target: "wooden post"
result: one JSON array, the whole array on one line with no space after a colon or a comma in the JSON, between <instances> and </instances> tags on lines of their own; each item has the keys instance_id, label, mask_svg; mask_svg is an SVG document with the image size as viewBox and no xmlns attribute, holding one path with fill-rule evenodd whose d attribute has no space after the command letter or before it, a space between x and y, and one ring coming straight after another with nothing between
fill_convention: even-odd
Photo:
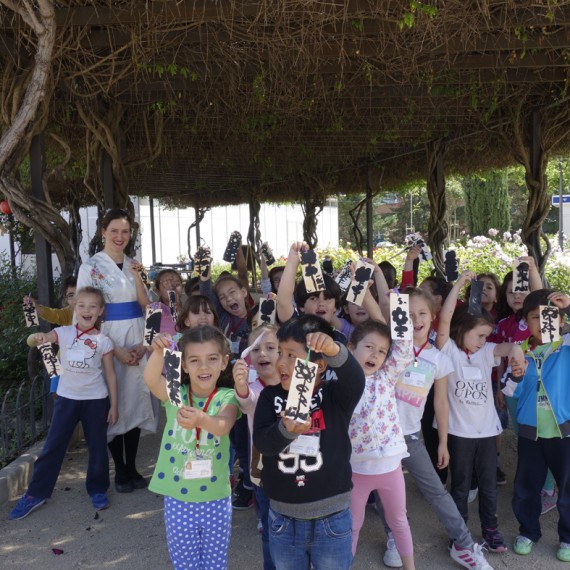
<instances>
[{"instance_id":1,"label":"wooden post","mask_svg":"<svg viewBox=\"0 0 570 570\"><path fill-rule=\"evenodd\" d=\"M49 307L54 305L52 254L51 247L48 241L43 237L41 232L34 232L37 273L38 300L40 304ZM32 196L39 200L45 200L45 196L43 188L43 175L45 167L44 142L43 133L33 137L30 148L30 167ZM44 332L51 330L50 324L40 319L40 330Z\"/></svg>"}]
</instances>

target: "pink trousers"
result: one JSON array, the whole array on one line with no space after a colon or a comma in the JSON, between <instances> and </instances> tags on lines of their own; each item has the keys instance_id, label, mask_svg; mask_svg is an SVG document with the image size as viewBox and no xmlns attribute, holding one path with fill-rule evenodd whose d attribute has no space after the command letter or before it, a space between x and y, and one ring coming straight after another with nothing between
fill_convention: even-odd
<instances>
[{"instance_id":1,"label":"pink trousers","mask_svg":"<svg viewBox=\"0 0 570 570\"><path fill-rule=\"evenodd\" d=\"M360 530L363 524L367 499L372 491L378 491L384 509L386 521L391 529L400 556L413 556L413 544L411 532L406 513L405 482L401 466L393 471L379 475L365 475L353 473L352 477L353 487L351 495L351 510L353 522L352 539L352 550L354 555L357 546Z\"/></svg>"}]
</instances>

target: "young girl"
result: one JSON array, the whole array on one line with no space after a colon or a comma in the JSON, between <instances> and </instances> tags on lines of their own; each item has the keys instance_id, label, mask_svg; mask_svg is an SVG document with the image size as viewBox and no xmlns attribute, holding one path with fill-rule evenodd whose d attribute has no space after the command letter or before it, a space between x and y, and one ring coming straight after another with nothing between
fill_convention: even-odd
<instances>
[{"instance_id":1,"label":"young girl","mask_svg":"<svg viewBox=\"0 0 570 570\"><path fill-rule=\"evenodd\" d=\"M521 346L526 352L526 366L511 362L512 374L508 375L504 393L518 397L517 413L518 429L518 460L514 484L513 511L520 524L519 533L514 544L514 551L520 555L527 555L541 536L540 521L541 507L540 492L547 470L551 470L558 485L559 493L557 504L559 515L558 530L560 541L557 558L564 562L570 562L570 454L570 385L568 381L568 369L570 365L570 335L566 334L559 340L552 343L545 342L541 335L540 306L550 304L567 312L570 302L570 297L561 293L541 289L528 294L523 305L523 316L528 324L531 335Z\"/></svg>"},{"instance_id":2,"label":"young girl","mask_svg":"<svg viewBox=\"0 0 570 570\"><path fill-rule=\"evenodd\" d=\"M35 346L46 343L57 343L60 347L61 372L52 420L44 447L35 464L32 478L28 489L11 512L8 518L15 520L24 518L33 510L42 505L52 494L72 435L78 422L82 423L83 429L89 452L89 459L87 471L86 488L96 510L108 509L109 503L106 493L109 487L109 471L107 447L107 423L113 424L118 420L117 383L113 362L113 342L98 330L105 307L104 299L100 290L86 286L77 292L75 298L75 309L76 325L59 327L48 333L34 333L28 339L28 343Z\"/></svg>"},{"instance_id":3,"label":"young girl","mask_svg":"<svg viewBox=\"0 0 570 570\"><path fill-rule=\"evenodd\" d=\"M431 324L435 317L435 302L429 293L419 288L409 288L403 291L409 295L410 316L413 324L414 350L414 362L408 366L403 377L397 382L395 394L402 430L404 434L409 456L402 460L402 465L409 473L424 496L428 500L446 531L451 542L449 551L452 559L467 568L482 570L490 570L480 546L474 543L471 535L452 498L436 473L421 437L421 420L429 391L433 385L435 415L438 427L439 439L437 467L441 470L448 465L449 455L447 447L449 410L447 393L448 377L454 374L453 366L449 358L443 354L429 342ZM385 556L385 565L390 566L402 566L400 558L395 547L393 537L389 534L388 546Z\"/></svg>"},{"instance_id":4,"label":"young girl","mask_svg":"<svg viewBox=\"0 0 570 570\"><path fill-rule=\"evenodd\" d=\"M194 327L207 325L219 328L219 322L215 307L211 300L207 297L202 295L193 295L188 297L178 317L176 325L176 329L181 332Z\"/></svg>"},{"instance_id":5,"label":"young girl","mask_svg":"<svg viewBox=\"0 0 570 570\"><path fill-rule=\"evenodd\" d=\"M493 318L496 322L498 316L497 311L497 306L500 284L497 276L493 273L481 273L477 275L477 280L483 282L483 288L481 296L481 305Z\"/></svg>"},{"instance_id":6,"label":"young girl","mask_svg":"<svg viewBox=\"0 0 570 570\"><path fill-rule=\"evenodd\" d=\"M280 384L280 378L276 367L278 356L278 350L277 327L273 325L265 325L257 328L250 334L249 339L251 365L256 373L255 381L249 382L249 365L243 360L237 360L233 368L233 375L237 400L243 413L247 414L247 418L250 434L253 433L253 423L255 408L261 391L267 386L275 386ZM254 486L254 492L258 507L258 515L262 524L262 539L264 566L264 570L274 570L275 568L270 556L268 526L269 500L260 485L260 455L252 444L252 453L250 478Z\"/></svg>"},{"instance_id":7,"label":"young girl","mask_svg":"<svg viewBox=\"0 0 570 570\"><path fill-rule=\"evenodd\" d=\"M219 330L208 326L192 328L184 334L179 344L182 355L183 376L180 391L183 404L180 408L172 405L168 398L166 380L161 374L164 364L164 349L172 346L169 335L157 335L152 344L153 352L144 371L144 379L153 394L165 404L167 418L156 467L149 487L151 491L164 495L164 508L167 542L174 569L198 568L227 568L227 556L231 530L231 511L229 473L229 433L239 413L233 389L217 388L218 379L228 364L229 352L226 339Z\"/></svg>"},{"instance_id":8,"label":"young girl","mask_svg":"<svg viewBox=\"0 0 570 570\"><path fill-rule=\"evenodd\" d=\"M415 569L412 538L406 512L405 483L400 461L408 455L398 415L395 396L395 385L413 359L411 343L407 341L395 343L393 352L390 356L391 343L390 332L385 324L370 320L358 325L353 332L349 349L363 369L366 379L364 393L352 416L349 428L352 450L351 462L353 487L350 507L353 519L352 539L352 550L355 554L360 530L363 524L365 507L370 493L375 490L379 493L388 523L392 531L405 570Z\"/></svg>"},{"instance_id":9,"label":"young girl","mask_svg":"<svg viewBox=\"0 0 570 570\"><path fill-rule=\"evenodd\" d=\"M161 317L160 332L172 335L176 334L176 324L171 314L169 292L174 291L176 300L176 308L179 313L181 309L181 295L183 291L182 279L178 272L172 269L164 269L159 272L155 278L154 283L156 291L158 292L160 307L162 311Z\"/></svg>"},{"instance_id":10,"label":"young girl","mask_svg":"<svg viewBox=\"0 0 570 570\"><path fill-rule=\"evenodd\" d=\"M484 309L480 316L469 315L467 303L456 308L457 299L461 288L476 277L475 273L468 271L461 274L444 303L440 316L436 346L451 359L455 370L453 381L448 383L449 416L448 433L448 445L451 458L450 469L452 478L451 494L464 520L468 519L468 497L472 474L475 469L479 486L479 513L483 538L491 552L506 552L506 545L497 528L496 503L496 436L503 431L495 408L491 382L492 368L500 363L500 357L510 357L522 363L524 357L521 347L510 343L496 344L485 341L493 330L494 320Z\"/></svg>"},{"instance_id":11,"label":"young girl","mask_svg":"<svg viewBox=\"0 0 570 570\"><path fill-rule=\"evenodd\" d=\"M345 292L342 298L342 312L343 316L338 317L334 314L331 320L331 324L337 329L349 340L355 327L359 324L369 319L384 321L384 315L389 314L388 287L383 271L380 268L374 261L366 260L374 266L373 276L377 292L379 297L379 302L374 298L370 288L367 291L361 306L347 300L349 291ZM354 262L352 270L354 273L355 267Z\"/></svg>"}]
</instances>

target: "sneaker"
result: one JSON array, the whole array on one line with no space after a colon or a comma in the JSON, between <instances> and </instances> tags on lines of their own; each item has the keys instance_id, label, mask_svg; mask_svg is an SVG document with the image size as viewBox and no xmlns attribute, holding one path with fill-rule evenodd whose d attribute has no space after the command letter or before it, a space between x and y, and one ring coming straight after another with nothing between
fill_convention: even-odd
<instances>
[{"instance_id":1,"label":"sneaker","mask_svg":"<svg viewBox=\"0 0 570 570\"><path fill-rule=\"evenodd\" d=\"M26 492L19 500L16 505L11 511L8 516L8 520L19 520L24 518L28 516L31 512L45 503L47 499L36 498L29 495Z\"/></svg>"},{"instance_id":2,"label":"sneaker","mask_svg":"<svg viewBox=\"0 0 570 570\"><path fill-rule=\"evenodd\" d=\"M453 543L450 549L450 555L453 560L465 568L476 570L494 570L487 562L484 556L482 547L476 543L474 544L472 548L460 548Z\"/></svg>"},{"instance_id":3,"label":"sneaker","mask_svg":"<svg viewBox=\"0 0 570 570\"><path fill-rule=\"evenodd\" d=\"M553 510L557 505L558 494L555 492L551 495L546 492L547 491L541 490L541 498L542 504L541 515Z\"/></svg>"},{"instance_id":4,"label":"sneaker","mask_svg":"<svg viewBox=\"0 0 570 570\"><path fill-rule=\"evenodd\" d=\"M492 552L501 553L507 551L507 547L505 542L502 536L499 531L495 528L496 529L487 529L483 531L483 540L487 549Z\"/></svg>"},{"instance_id":5,"label":"sneaker","mask_svg":"<svg viewBox=\"0 0 570 570\"><path fill-rule=\"evenodd\" d=\"M564 562L570 562L570 543L566 543L562 542L561 541L559 549L557 551L557 559Z\"/></svg>"},{"instance_id":6,"label":"sneaker","mask_svg":"<svg viewBox=\"0 0 570 570\"><path fill-rule=\"evenodd\" d=\"M395 541L391 532L388 535L388 540L386 546L386 550L383 557L383 562L385 566L393 568L399 568L403 566L401 558L396 547Z\"/></svg>"},{"instance_id":7,"label":"sneaker","mask_svg":"<svg viewBox=\"0 0 570 570\"><path fill-rule=\"evenodd\" d=\"M505 474L501 469L500 467L497 467L496 474L496 482L497 486L501 486L506 485L507 481L506 475Z\"/></svg>"},{"instance_id":8,"label":"sneaker","mask_svg":"<svg viewBox=\"0 0 570 570\"><path fill-rule=\"evenodd\" d=\"M514 552L519 555L528 555L531 551L534 544L531 540L526 537L520 535L515 538L513 548Z\"/></svg>"},{"instance_id":9,"label":"sneaker","mask_svg":"<svg viewBox=\"0 0 570 570\"><path fill-rule=\"evenodd\" d=\"M261 520L262 519L257 519L257 530L259 534L262 534L263 530L263 524Z\"/></svg>"},{"instance_id":10,"label":"sneaker","mask_svg":"<svg viewBox=\"0 0 570 570\"><path fill-rule=\"evenodd\" d=\"M107 509L111 505L107 497L104 493L96 493L90 496L93 506L98 511Z\"/></svg>"},{"instance_id":11,"label":"sneaker","mask_svg":"<svg viewBox=\"0 0 570 570\"><path fill-rule=\"evenodd\" d=\"M234 492L232 499L232 508L236 510L246 510L253 507L253 491L249 490L242 486L239 492Z\"/></svg>"},{"instance_id":12,"label":"sneaker","mask_svg":"<svg viewBox=\"0 0 570 570\"><path fill-rule=\"evenodd\" d=\"M478 488L476 488L470 490L468 496L468 503L472 503L477 498L478 494Z\"/></svg>"}]
</instances>

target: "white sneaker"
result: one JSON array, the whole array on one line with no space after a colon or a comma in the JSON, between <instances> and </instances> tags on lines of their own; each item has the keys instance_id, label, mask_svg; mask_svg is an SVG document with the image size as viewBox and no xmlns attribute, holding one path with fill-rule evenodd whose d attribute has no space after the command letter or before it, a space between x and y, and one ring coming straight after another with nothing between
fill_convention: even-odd
<instances>
[{"instance_id":1,"label":"white sneaker","mask_svg":"<svg viewBox=\"0 0 570 570\"><path fill-rule=\"evenodd\" d=\"M385 552L383 558L384 565L388 567L395 568L399 568L403 566L401 558L396 547L395 541L393 537L392 533L389 533Z\"/></svg>"},{"instance_id":2,"label":"white sneaker","mask_svg":"<svg viewBox=\"0 0 570 570\"><path fill-rule=\"evenodd\" d=\"M478 492L478 488L477 488L470 490L468 496L468 503L472 503L477 498Z\"/></svg>"},{"instance_id":3,"label":"white sneaker","mask_svg":"<svg viewBox=\"0 0 570 570\"><path fill-rule=\"evenodd\" d=\"M453 544L450 550L450 555L453 560L465 568L476 570L494 570L487 562L484 556L482 547L479 544L475 543L472 549L466 548L462 549Z\"/></svg>"}]
</instances>

